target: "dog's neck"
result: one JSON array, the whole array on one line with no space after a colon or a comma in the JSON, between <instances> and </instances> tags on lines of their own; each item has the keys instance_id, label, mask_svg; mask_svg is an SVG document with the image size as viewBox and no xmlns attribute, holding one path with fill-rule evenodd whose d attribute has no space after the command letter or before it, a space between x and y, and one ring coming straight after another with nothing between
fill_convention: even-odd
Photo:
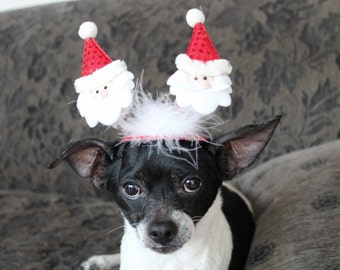
<instances>
[{"instance_id":1,"label":"dog's neck","mask_svg":"<svg viewBox=\"0 0 340 270\"><path fill-rule=\"evenodd\" d=\"M127 220L125 220L125 233L122 240L121 253L121 266L120 270L129 270L133 269L146 270L203 270L207 269L212 270L219 270L230 261L232 249L232 235L228 224L222 212L222 199L219 192L212 206L196 225L195 231L190 240L180 249L170 254L159 254L146 247L144 247L137 235L135 228L131 226ZM224 258L220 258L219 254L224 254Z\"/></svg>"}]
</instances>

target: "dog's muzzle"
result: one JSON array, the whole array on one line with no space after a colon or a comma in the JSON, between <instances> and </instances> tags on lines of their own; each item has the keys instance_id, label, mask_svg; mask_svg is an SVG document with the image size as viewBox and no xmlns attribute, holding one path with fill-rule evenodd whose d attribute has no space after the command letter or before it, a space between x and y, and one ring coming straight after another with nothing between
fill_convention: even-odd
<instances>
[{"instance_id":1,"label":"dog's muzzle","mask_svg":"<svg viewBox=\"0 0 340 270\"><path fill-rule=\"evenodd\" d=\"M177 250L183 246L190 239L194 229L194 224L191 218L182 211L176 210L170 211L166 211L166 215L164 209L160 215L157 211L151 218L149 214L141 223L137 225L137 233L140 239L141 239L145 246L159 253L166 254L171 253Z\"/></svg>"},{"instance_id":2,"label":"dog's muzzle","mask_svg":"<svg viewBox=\"0 0 340 270\"><path fill-rule=\"evenodd\" d=\"M154 250L160 253L168 253L172 252L178 248L179 247L171 245L171 242L174 240L178 233L178 228L176 224L172 221L170 220L168 221L156 221L150 224L149 228L148 229L149 238L153 241L155 245L151 248Z\"/></svg>"}]
</instances>

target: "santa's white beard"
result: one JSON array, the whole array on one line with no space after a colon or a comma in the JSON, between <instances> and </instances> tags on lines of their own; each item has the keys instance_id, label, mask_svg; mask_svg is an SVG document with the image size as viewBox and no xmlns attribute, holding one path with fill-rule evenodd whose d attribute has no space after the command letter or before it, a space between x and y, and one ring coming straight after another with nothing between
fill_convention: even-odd
<instances>
[{"instance_id":1,"label":"santa's white beard","mask_svg":"<svg viewBox=\"0 0 340 270\"><path fill-rule=\"evenodd\" d=\"M226 107L231 104L231 100L230 93L232 93L232 89L229 83L221 82L211 82L209 89L203 89L200 85L195 82L189 81L178 84L174 84L170 86L170 93L176 96L176 101L179 107L183 107L192 106L193 109L202 114L208 114L212 113L216 110L218 106L222 106Z\"/></svg>"},{"instance_id":2,"label":"santa's white beard","mask_svg":"<svg viewBox=\"0 0 340 270\"><path fill-rule=\"evenodd\" d=\"M108 90L109 94L106 98L99 98L93 95L93 91L89 91L80 93L78 97L77 103L77 107L81 116L85 118L87 123L91 128L96 126L99 122L100 123L107 126L111 126L115 124L119 119L122 115L122 110L130 106L133 96L131 90L135 86L130 76L126 76L126 74L121 74L123 75L119 78L115 87Z\"/></svg>"}]
</instances>

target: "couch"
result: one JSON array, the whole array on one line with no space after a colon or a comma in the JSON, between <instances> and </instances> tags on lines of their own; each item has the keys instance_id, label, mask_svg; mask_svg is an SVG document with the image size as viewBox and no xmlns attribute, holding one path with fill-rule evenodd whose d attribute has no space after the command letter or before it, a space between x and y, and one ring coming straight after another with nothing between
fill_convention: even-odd
<instances>
[{"instance_id":1,"label":"couch","mask_svg":"<svg viewBox=\"0 0 340 270\"><path fill-rule=\"evenodd\" d=\"M191 33L184 17L187 9L200 6L196 1L116 0L80 1L54 4L0 13L0 237L0 269L80 269L79 263L91 255L117 252L123 231L121 214L109 194L96 189L64 165L50 171L46 167L70 140L94 137L110 140L116 136L114 130L100 126L90 129L79 115L75 105L76 95L73 86L74 80L80 76L83 44L77 33L79 25L86 20L94 20L100 29L96 40L112 58L123 59L137 78L142 79L144 88L152 92L167 91L166 80L176 69L174 60L177 55L185 52ZM284 115L271 141L257 162L233 181L252 202L257 228L245 269L314 269L331 270L340 269L340 67L340 6L334 0L252 0L202 1L201 6L206 16L206 27L221 56L230 60L234 68L231 77L233 83L232 106L218 110L218 114L227 121L216 131L217 135L251 123L261 122L279 114Z\"/></svg>"}]
</instances>

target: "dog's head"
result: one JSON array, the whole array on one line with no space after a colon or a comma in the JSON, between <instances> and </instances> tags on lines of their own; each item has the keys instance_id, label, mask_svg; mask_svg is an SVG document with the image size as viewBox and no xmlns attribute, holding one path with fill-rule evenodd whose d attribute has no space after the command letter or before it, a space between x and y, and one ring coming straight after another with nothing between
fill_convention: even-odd
<instances>
[{"instance_id":1,"label":"dog's head","mask_svg":"<svg viewBox=\"0 0 340 270\"><path fill-rule=\"evenodd\" d=\"M217 195L223 180L230 179L253 162L263 149L269 140L280 118L278 117L270 121L259 125L247 126L225 135L212 142L201 142L198 146L189 141L181 141L181 146L192 150L197 156L198 163L195 167L187 161L190 152L174 151L170 153L155 150L148 144L134 145L130 143L105 142L97 139L87 139L71 143L49 167L53 168L64 160L82 177L90 178L96 186L104 188L111 192L129 224L135 229L138 236L145 246L161 253L170 253L182 247L191 237L194 232L196 225L212 205Z\"/></svg>"}]
</instances>

